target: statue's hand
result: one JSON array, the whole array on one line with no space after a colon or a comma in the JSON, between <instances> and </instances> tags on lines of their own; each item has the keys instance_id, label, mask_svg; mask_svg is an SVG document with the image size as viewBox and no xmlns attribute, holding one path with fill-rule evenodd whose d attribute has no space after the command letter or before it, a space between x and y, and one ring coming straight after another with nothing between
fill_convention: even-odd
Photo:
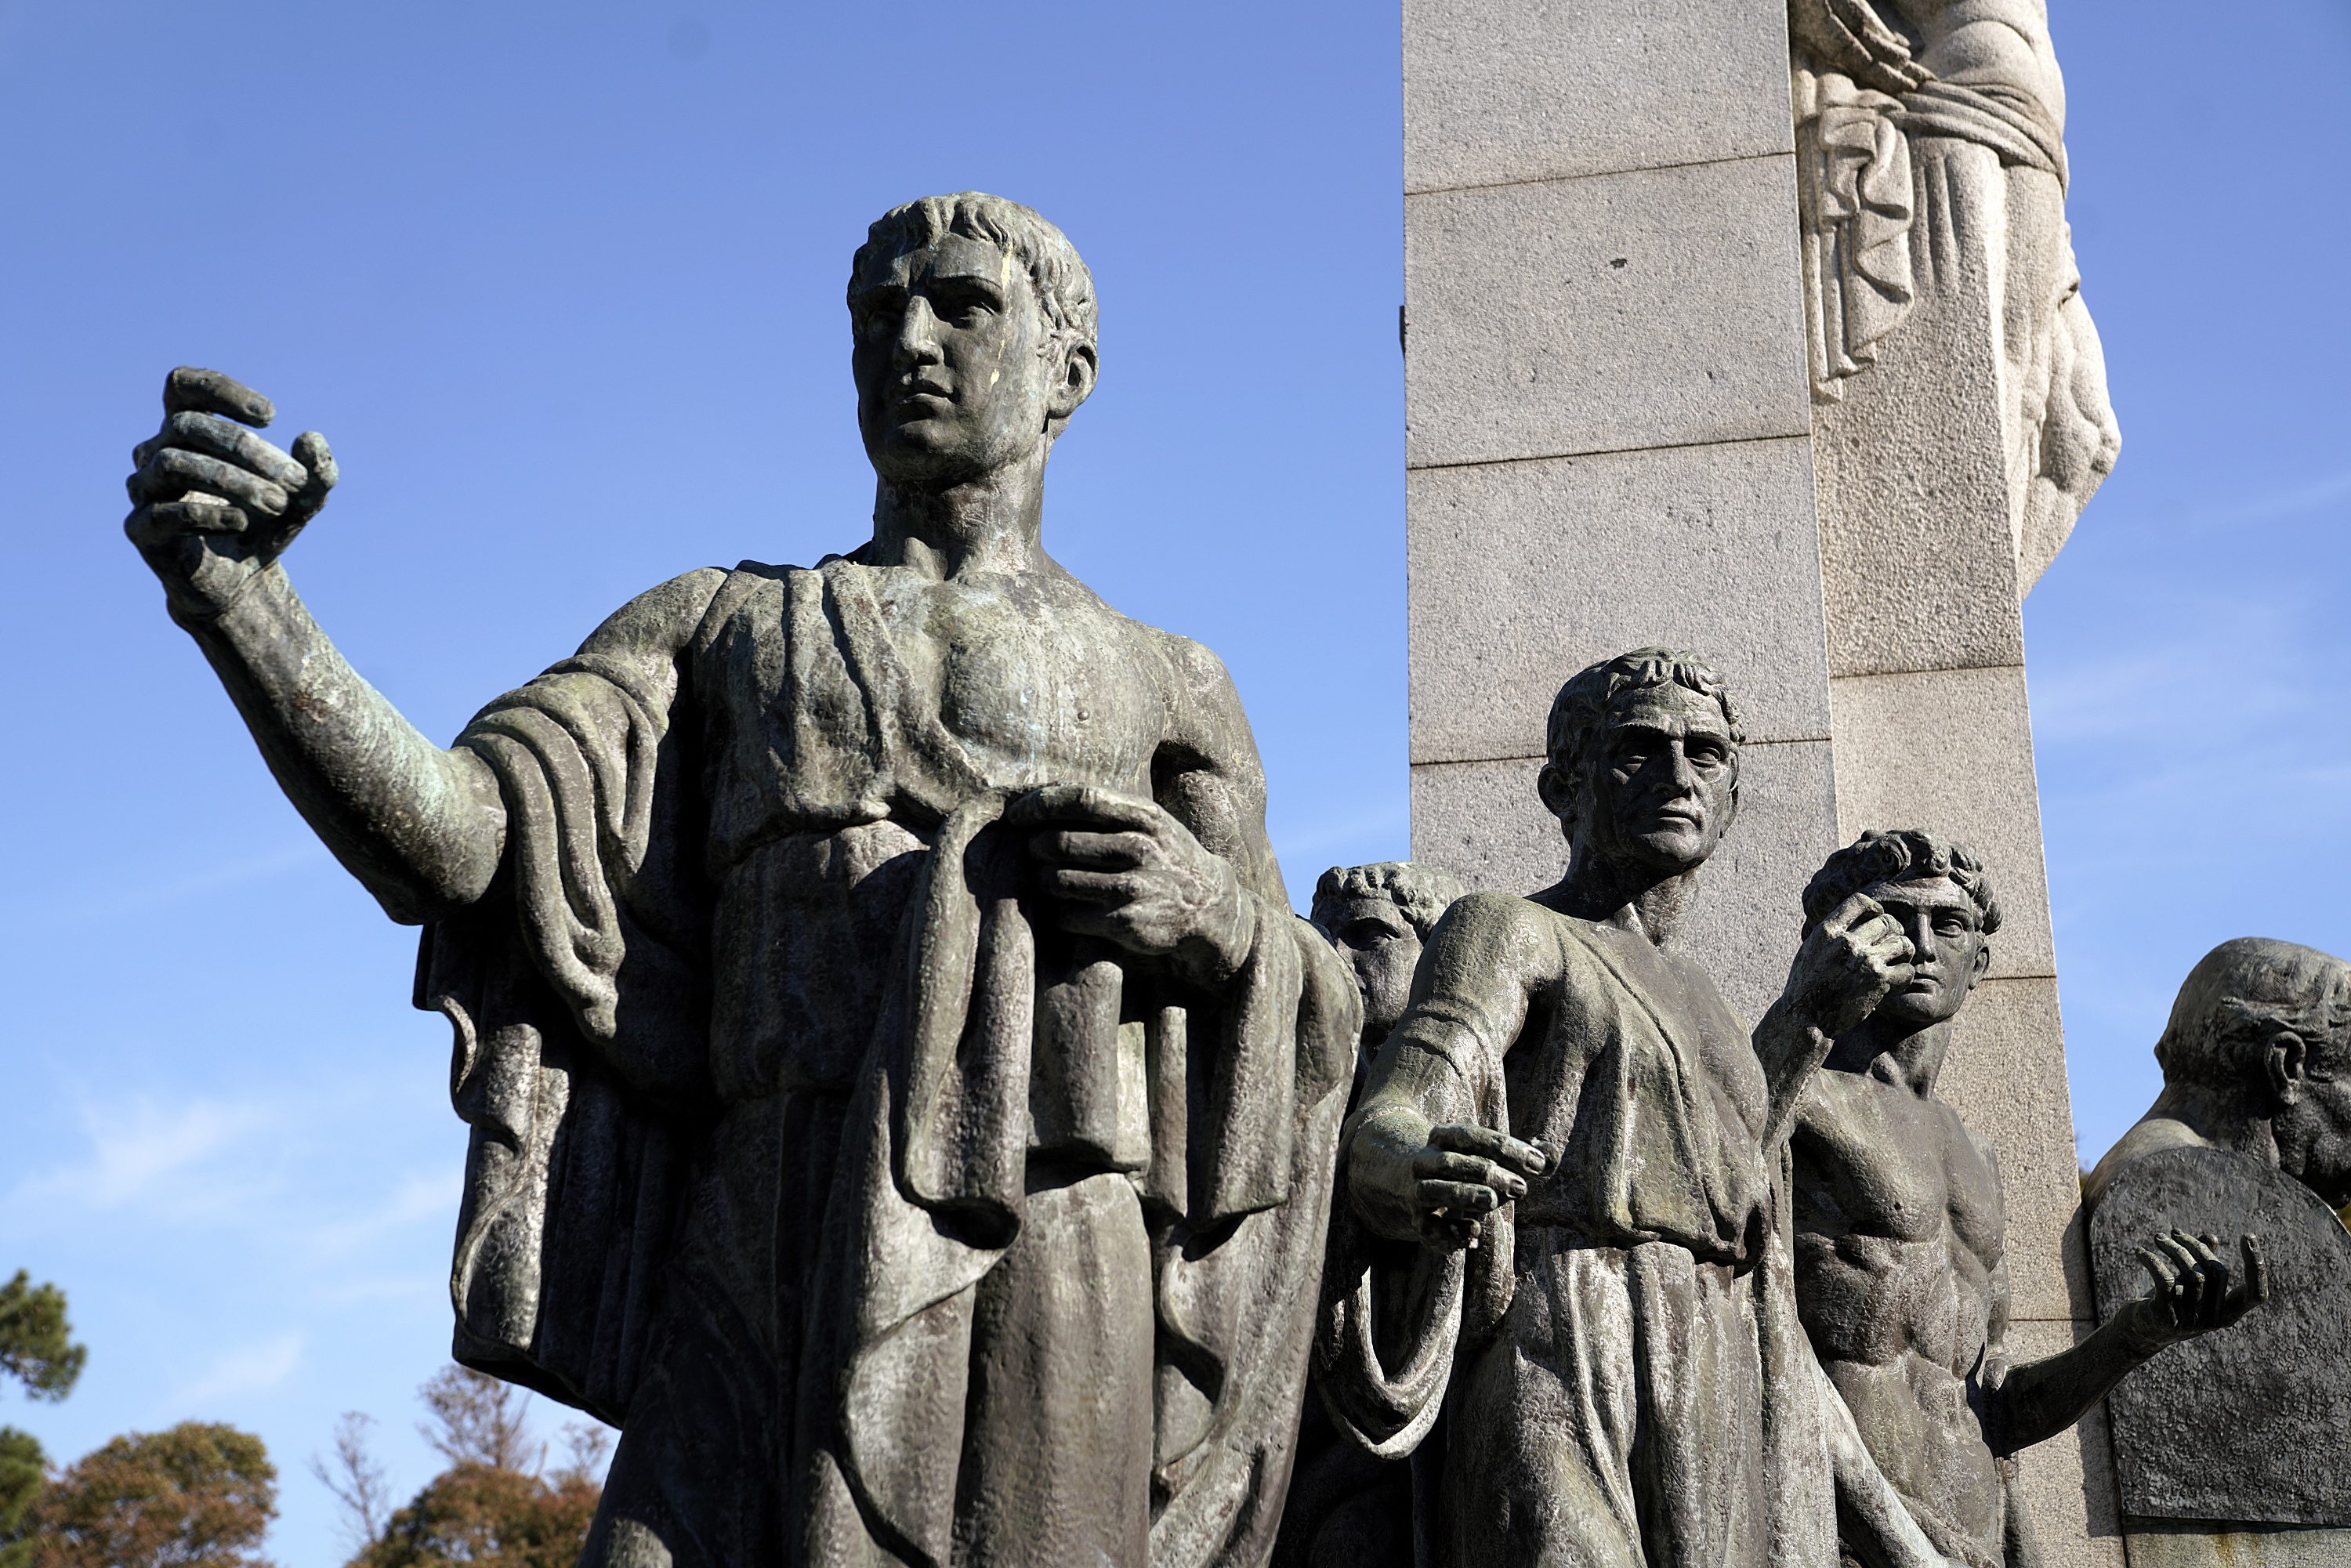
<instances>
[{"instance_id":1,"label":"statue's hand","mask_svg":"<svg viewBox=\"0 0 2351 1568\"><path fill-rule=\"evenodd\" d=\"M1793 0L1788 10L1792 42L1811 54L1817 65L1843 72L1863 86L1895 95L1911 89L1933 78L1932 73L1913 60L1907 41L1885 24L1869 0Z\"/></svg>"},{"instance_id":2,"label":"statue's hand","mask_svg":"<svg viewBox=\"0 0 2351 1568\"><path fill-rule=\"evenodd\" d=\"M338 476L326 440L313 431L297 438L291 456L239 425L266 427L275 415L269 400L219 372L183 367L170 372L163 393L165 419L158 435L136 447L127 488L134 507L124 529L162 582L172 608L186 619L214 619L278 555L323 505Z\"/></svg>"},{"instance_id":3,"label":"statue's hand","mask_svg":"<svg viewBox=\"0 0 2351 1568\"><path fill-rule=\"evenodd\" d=\"M1059 907L1059 925L1071 933L1105 938L1140 955L1175 955L1197 971L1220 977L1231 974L1247 959L1255 933L1255 912L1228 862L1206 849L1180 821L1152 801L1093 786L1051 785L1019 797L1005 811L1008 825L1034 827L1029 852L1044 866L1036 878L1038 889Z\"/></svg>"},{"instance_id":4,"label":"statue's hand","mask_svg":"<svg viewBox=\"0 0 2351 1568\"><path fill-rule=\"evenodd\" d=\"M1542 1176L1551 1163L1541 1149L1494 1129L1468 1124L1429 1124L1411 1113L1393 1107L1361 1123L1348 1144L1347 1183L1359 1214L1374 1228L1397 1239L1414 1239L1440 1253L1477 1247L1482 1219L1504 1203L1526 1196L1529 1177Z\"/></svg>"},{"instance_id":5,"label":"statue's hand","mask_svg":"<svg viewBox=\"0 0 2351 1568\"><path fill-rule=\"evenodd\" d=\"M1796 1016L1834 1039L1858 1026L1894 988L1909 982L1915 953L1909 941L1873 899L1857 893L1850 896L1806 936L1792 967L1785 994Z\"/></svg>"},{"instance_id":6,"label":"statue's hand","mask_svg":"<svg viewBox=\"0 0 2351 1568\"><path fill-rule=\"evenodd\" d=\"M2218 1252L2219 1238L2174 1230L2157 1238L2153 1246L2137 1249L2136 1255L2153 1278L2154 1290L2126 1306L2134 1318L2130 1336L2145 1354L2233 1323L2269 1298L2269 1279L2257 1235L2241 1235L2242 1277L2233 1280L2231 1266Z\"/></svg>"}]
</instances>

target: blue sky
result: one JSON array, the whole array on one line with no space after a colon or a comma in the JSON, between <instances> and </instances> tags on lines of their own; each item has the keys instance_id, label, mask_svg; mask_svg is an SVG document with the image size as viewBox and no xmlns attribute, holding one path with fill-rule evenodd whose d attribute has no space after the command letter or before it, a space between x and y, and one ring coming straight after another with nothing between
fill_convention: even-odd
<instances>
[{"instance_id":1,"label":"blue sky","mask_svg":"<svg viewBox=\"0 0 2351 1568\"><path fill-rule=\"evenodd\" d=\"M979 186L1039 206L1081 246L1104 296L1102 385L1055 456L1048 544L1117 606L1208 643L1233 668L1268 757L1275 840L1297 894L1322 865L1405 853L1398 93L1395 12L1364 5L788 5L767 0L206 6L0 4L8 363L0 405L14 568L0 583L0 654L16 676L0 806L16 830L0 948L10 998L0 1111L0 1262L65 1284L93 1356L79 1392L61 1406L0 1406L59 1456L195 1415L259 1430L286 1470L278 1558L297 1567L341 1560L325 1497L299 1468L343 1409L372 1411L402 1492L430 1475L412 1394L446 1351L445 1270L464 1132L446 1106L446 1030L405 1005L414 946L312 842L117 528L127 448L153 429L162 372L185 361L238 373L335 442L345 484L288 560L311 606L360 669L433 736L559 655L634 591L698 564L809 559L862 538L872 484L854 435L840 289L865 223L910 195ZM2168 0L2059 0L2055 25L2073 93L2076 236L2126 436L2122 465L2026 610L2076 1122L2094 1156L2152 1095L2150 1044L2179 975L2217 939L2254 931L2351 950L2329 875L2347 844L2342 529L2351 507L2344 168L2332 99L2351 72L2351 11L2339 0L2279 0L2256 73L2216 74L2209 11Z\"/></svg>"}]
</instances>

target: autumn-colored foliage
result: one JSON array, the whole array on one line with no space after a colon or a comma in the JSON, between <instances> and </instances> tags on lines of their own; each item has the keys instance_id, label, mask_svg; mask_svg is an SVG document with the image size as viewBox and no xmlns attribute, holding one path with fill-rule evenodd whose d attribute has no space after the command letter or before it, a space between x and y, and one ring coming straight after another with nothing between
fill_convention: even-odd
<instances>
[{"instance_id":1,"label":"autumn-colored foliage","mask_svg":"<svg viewBox=\"0 0 2351 1568\"><path fill-rule=\"evenodd\" d=\"M468 1463L456 1465L438 1476L409 1505L396 1511L381 1538L352 1560L350 1568L468 1568L494 1563L502 1568L574 1568L594 1515L601 1490L593 1480L576 1473L548 1479L516 1469Z\"/></svg>"},{"instance_id":2,"label":"autumn-colored foliage","mask_svg":"<svg viewBox=\"0 0 2351 1568\"><path fill-rule=\"evenodd\" d=\"M365 1447L366 1416L348 1414L337 1430L334 1461L313 1458L312 1470L340 1503L358 1551L347 1568L570 1568L578 1562L601 1496L596 1479L610 1443L602 1428L581 1425L564 1429L569 1461L549 1470L545 1443L532 1437L525 1417L528 1395L515 1385L469 1369L450 1364L419 1390L432 1421L419 1429L450 1464L405 1507L382 1519L385 1477Z\"/></svg>"},{"instance_id":3,"label":"autumn-colored foliage","mask_svg":"<svg viewBox=\"0 0 2351 1568\"><path fill-rule=\"evenodd\" d=\"M225 1426L190 1421L159 1433L120 1436L57 1475L26 1511L20 1560L28 1568L268 1568L258 1551L275 1514L276 1472L259 1438Z\"/></svg>"}]
</instances>

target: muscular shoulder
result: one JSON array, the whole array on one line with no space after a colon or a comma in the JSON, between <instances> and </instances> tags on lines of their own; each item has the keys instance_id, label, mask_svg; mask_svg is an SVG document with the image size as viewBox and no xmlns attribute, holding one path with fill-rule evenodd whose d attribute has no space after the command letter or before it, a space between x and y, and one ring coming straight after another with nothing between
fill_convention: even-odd
<instances>
[{"instance_id":1,"label":"muscular shoulder","mask_svg":"<svg viewBox=\"0 0 2351 1568\"><path fill-rule=\"evenodd\" d=\"M705 568L691 571L641 593L609 617L585 641L580 650L580 656L674 656L690 642L730 574L722 569Z\"/></svg>"},{"instance_id":2,"label":"muscular shoulder","mask_svg":"<svg viewBox=\"0 0 2351 1568\"><path fill-rule=\"evenodd\" d=\"M1172 685L1171 699L1195 712L1238 719L1242 712L1237 689L1226 666L1216 653L1193 639L1120 616L1142 643L1156 654Z\"/></svg>"},{"instance_id":3,"label":"muscular shoulder","mask_svg":"<svg viewBox=\"0 0 2351 1568\"><path fill-rule=\"evenodd\" d=\"M1468 894L1448 907L1430 934L1425 961L1439 969L1462 974L1509 974L1528 984L1557 977L1562 967L1561 916L1524 898L1499 892L1482 891Z\"/></svg>"},{"instance_id":4,"label":"muscular shoulder","mask_svg":"<svg viewBox=\"0 0 2351 1568\"><path fill-rule=\"evenodd\" d=\"M1232 679L1218 655L1194 640L1121 617L1154 656L1167 710L1167 740L1180 751L1190 753L1202 765L1249 782L1262 795L1262 769L1251 728Z\"/></svg>"}]
</instances>

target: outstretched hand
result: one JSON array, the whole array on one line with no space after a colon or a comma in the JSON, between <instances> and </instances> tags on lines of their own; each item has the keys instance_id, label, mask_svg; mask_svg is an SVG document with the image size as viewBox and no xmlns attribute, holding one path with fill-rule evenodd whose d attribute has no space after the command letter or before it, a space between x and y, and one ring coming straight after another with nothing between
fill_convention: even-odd
<instances>
[{"instance_id":1,"label":"outstretched hand","mask_svg":"<svg viewBox=\"0 0 2351 1568\"><path fill-rule=\"evenodd\" d=\"M1416 1139L1402 1119L1374 1117L1358 1128L1349 1145L1348 1183L1361 1211L1378 1228L1445 1253L1478 1246L1484 1217L1527 1194L1530 1178L1543 1176L1552 1163L1541 1149L1494 1129L1469 1124L1439 1124Z\"/></svg>"},{"instance_id":2,"label":"outstretched hand","mask_svg":"<svg viewBox=\"0 0 2351 1568\"><path fill-rule=\"evenodd\" d=\"M2239 1239L2243 1263L2241 1277L2235 1277L2228 1261L2218 1253L2219 1238L2174 1230L2158 1237L2152 1246L2137 1249L2136 1256L2152 1277L2155 1288L2126 1308L2135 1315L2134 1338L2150 1351L2230 1325L2268 1299L2270 1283L2257 1235L2246 1234Z\"/></svg>"},{"instance_id":3,"label":"outstretched hand","mask_svg":"<svg viewBox=\"0 0 2351 1568\"><path fill-rule=\"evenodd\" d=\"M125 483L134 507L124 530L162 580L176 611L204 620L217 616L256 574L277 559L323 505L339 475L324 436L310 431L297 438L290 455L241 426L266 427L275 416L269 399L216 371L180 367L166 379L162 429L133 451L134 472Z\"/></svg>"}]
</instances>

